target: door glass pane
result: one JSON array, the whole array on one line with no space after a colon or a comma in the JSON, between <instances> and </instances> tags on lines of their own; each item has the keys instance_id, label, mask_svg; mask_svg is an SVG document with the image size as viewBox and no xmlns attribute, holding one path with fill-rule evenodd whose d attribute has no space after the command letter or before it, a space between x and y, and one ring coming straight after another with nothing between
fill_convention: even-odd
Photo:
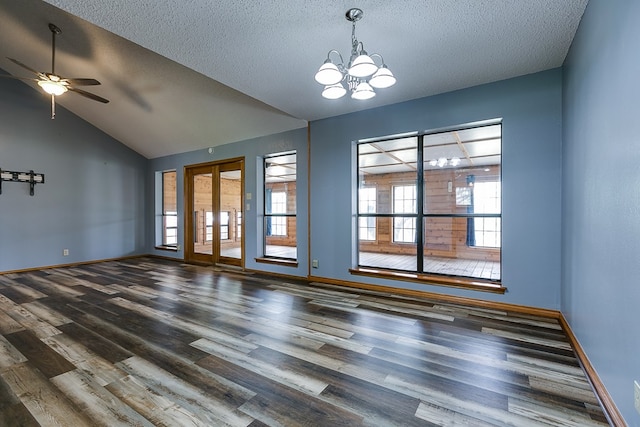
<instances>
[{"instance_id":1,"label":"door glass pane","mask_svg":"<svg viewBox=\"0 0 640 427\"><path fill-rule=\"evenodd\" d=\"M212 254L213 224L212 185L212 174L209 173L193 175L193 200L194 205L193 209L194 241L194 253L199 254Z\"/></svg>"},{"instance_id":2,"label":"door glass pane","mask_svg":"<svg viewBox=\"0 0 640 427\"><path fill-rule=\"evenodd\" d=\"M231 170L221 171L219 176L220 188L219 194L220 210L218 217L218 223L220 228L219 251L221 257L241 259L242 255L241 234L241 226L240 222L242 217L242 192L241 169Z\"/></svg>"}]
</instances>

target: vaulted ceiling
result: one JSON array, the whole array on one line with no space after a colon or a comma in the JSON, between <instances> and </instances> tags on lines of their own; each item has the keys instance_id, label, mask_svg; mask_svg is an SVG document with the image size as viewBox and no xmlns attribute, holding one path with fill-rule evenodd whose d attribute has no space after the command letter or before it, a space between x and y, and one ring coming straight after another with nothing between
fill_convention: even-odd
<instances>
[{"instance_id":1,"label":"vaulted ceiling","mask_svg":"<svg viewBox=\"0 0 640 427\"><path fill-rule=\"evenodd\" d=\"M59 104L146 157L152 158L210 147L303 127L310 121L356 111L386 105L562 66L588 0L411 0L392 2L382 0L354 1L281 0L268 2L249 0L220 1L200 0L46 0L0 0L0 68L14 76L29 76L29 72L6 58L14 58L41 72L51 71L51 33L46 25L51 22L63 29L56 42L56 72L66 77L91 77L103 83L86 89L111 101L105 105L71 93L56 97ZM331 101L320 97L322 87L312 78L331 48L348 58L351 44L351 25L343 15L351 7L360 7L365 15L357 25L357 36L369 53L380 53L399 81L367 102L345 98ZM43 94L43 109L49 108L47 99ZM47 113L33 120L49 120Z\"/></svg>"}]
</instances>

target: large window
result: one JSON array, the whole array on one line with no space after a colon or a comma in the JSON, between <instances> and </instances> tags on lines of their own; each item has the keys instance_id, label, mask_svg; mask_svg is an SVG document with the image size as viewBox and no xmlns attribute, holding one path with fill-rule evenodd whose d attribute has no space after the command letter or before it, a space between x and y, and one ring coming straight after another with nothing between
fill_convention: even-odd
<instances>
[{"instance_id":1,"label":"large window","mask_svg":"<svg viewBox=\"0 0 640 427\"><path fill-rule=\"evenodd\" d=\"M271 213L275 215L271 217L271 236L287 236L287 216L279 216L275 214L286 214L287 206L287 192L271 192Z\"/></svg>"},{"instance_id":2,"label":"large window","mask_svg":"<svg viewBox=\"0 0 640 427\"><path fill-rule=\"evenodd\" d=\"M359 211L365 213L375 213L376 211L377 195L375 187L359 188ZM363 241L376 241L376 217L361 217L359 220L359 239Z\"/></svg>"},{"instance_id":3,"label":"large window","mask_svg":"<svg viewBox=\"0 0 640 427\"><path fill-rule=\"evenodd\" d=\"M211 242L213 239L213 222L214 216L212 211L205 211L205 242Z\"/></svg>"},{"instance_id":4,"label":"large window","mask_svg":"<svg viewBox=\"0 0 640 427\"><path fill-rule=\"evenodd\" d=\"M490 214L500 212L501 202L501 186L499 181L487 181L485 182L476 182L473 188L473 198L474 212L480 214ZM483 217L481 218L474 218L475 236L475 246L501 248L501 219L498 217Z\"/></svg>"},{"instance_id":5,"label":"large window","mask_svg":"<svg viewBox=\"0 0 640 427\"><path fill-rule=\"evenodd\" d=\"M297 260L296 209L296 177L297 159L295 151L266 156L263 163L264 167L264 258L279 258L285 260Z\"/></svg>"},{"instance_id":6,"label":"large window","mask_svg":"<svg viewBox=\"0 0 640 427\"><path fill-rule=\"evenodd\" d=\"M397 185L393 187L393 214L416 214L416 185ZM394 217L393 226L393 241L397 243L416 243L416 217Z\"/></svg>"},{"instance_id":7,"label":"large window","mask_svg":"<svg viewBox=\"0 0 640 427\"><path fill-rule=\"evenodd\" d=\"M178 227L177 208L176 173L175 169L168 171L156 172L156 244L158 247L171 248L177 248L178 244L177 231Z\"/></svg>"},{"instance_id":8,"label":"large window","mask_svg":"<svg viewBox=\"0 0 640 427\"><path fill-rule=\"evenodd\" d=\"M220 240L229 240L229 212L227 211L221 211L220 214Z\"/></svg>"},{"instance_id":9,"label":"large window","mask_svg":"<svg viewBox=\"0 0 640 427\"><path fill-rule=\"evenodd\" d=\"M358 178L358 266L448 276L476 278L500 282L501 241L501 123L439 132L418 134L414 136L364 142L357 145ZM376 200L369 204L372 193Z\"/></svg>"}]
</instances>

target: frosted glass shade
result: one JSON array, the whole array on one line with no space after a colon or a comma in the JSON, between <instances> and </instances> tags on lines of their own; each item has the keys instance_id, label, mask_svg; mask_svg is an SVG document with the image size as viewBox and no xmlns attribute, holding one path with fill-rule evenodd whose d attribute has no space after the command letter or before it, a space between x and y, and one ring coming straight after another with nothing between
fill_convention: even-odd
<instances>
[{"instance_id":1,"label":"frosted glass shade","mask_svg":"<svg viewBox=\"0 0 640 427\"><path fill-rule=\"evenodd\" d=\"M366 100L374 97L375 93L373 89L369 84L365 82L360 82L357 86L351 96L353 99L362 100Z\"/></svg>"},{"instance_id":2,"label":"frosted glass shade","mask_svg":"<svg viewBox=\"0 0 640 427\"><path fill-rule=\"evenodd\" d=\"M352 76L360 78L371 76L373 74L378 70L378 67L368 55L362 54L357 57L351 64L351 66L347 72Z\"/></svg>"},{"instance_id":3,"label":"frosted glass shade","mask_svg":"<svg viewBox=\"0 0 640 427\"><path fill-rule=\"evenodd\" d=\"M331 62L325 62L318 71L315 76L315 80L319 83L326 86L330 85L334 85L340 82L343 78L343 74L339 70L337 66Z\"/></svg>"},{"instance_id":4,"label":"frosted glass shade","mask_svg":"<svg viewBox=\"0 0 640 427\"><path fill-rule=\"evenodd\" d=\"M60 95L66 92L67 90L66 86L60 83L51 81L47 81L43 80L44 81L38 81L38 85L47 93L53 95Z\"/></svg>"},{"instance_id":5,"label":"frosted glass shade","mask_svg":"<svg viewBox=\"0 0 640 427\"><path fill-rule=\"evenodd\" d=\"M337 84L329 85L325 87L322 93L322 97L329 99L336 99L340 98L346 94L346 90L342 84L338 83Z\"/></svg>"},{"instance_id":6,"label":"frosted glass shade","mask_svg":"<svg viewBox=\"0 0 640 427\"><path fill-rule=\"evenodd\" d=\"M383 65L383 66L379 68L377 72L373 75L369 82L372 87L381 89L390 87L396 83L396 79L391 72L387 67Z\"/></svg>"}]
</instances>

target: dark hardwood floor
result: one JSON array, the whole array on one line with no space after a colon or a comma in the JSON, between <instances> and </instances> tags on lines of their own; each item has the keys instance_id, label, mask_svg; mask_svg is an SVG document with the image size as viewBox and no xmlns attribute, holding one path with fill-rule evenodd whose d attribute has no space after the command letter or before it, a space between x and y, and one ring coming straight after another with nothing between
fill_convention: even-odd
<instances>
[{"instance_id":1,"label":"dark hardwood floor","mask_svg":"<svg viewBox=\"0 0 640 427\"><path fill-rule=\"evenodd\" d=\"M8 426L344 426L355 425L380 426L594 426L609 425L561 327L556 320L419 299L352 290L330 285L312 284L146 258L0 275L0 426Z\"/></svg>"}]
</instances>

